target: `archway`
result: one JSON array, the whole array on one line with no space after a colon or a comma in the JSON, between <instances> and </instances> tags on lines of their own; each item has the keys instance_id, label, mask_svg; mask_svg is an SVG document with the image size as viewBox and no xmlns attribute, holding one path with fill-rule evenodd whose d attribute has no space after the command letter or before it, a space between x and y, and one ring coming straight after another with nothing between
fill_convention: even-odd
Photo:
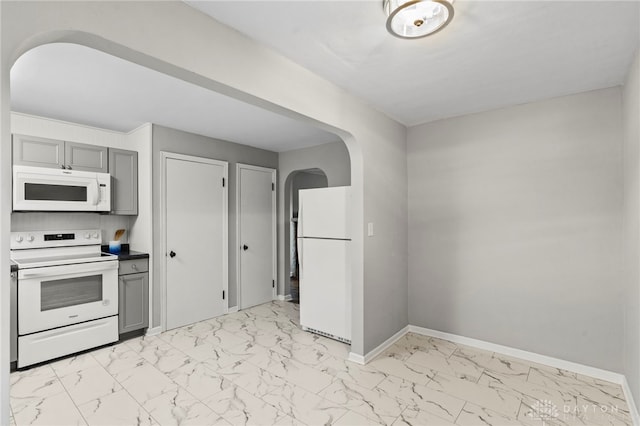
<instances>
[{"instance_id":1,"label":"archway","mask_svg":"<svg viewBox=\"0 0 640 426\"><path fill-rule=\"evenodd\" d=\"M285 264L284 283L284 292L285 296L290 296L292 302L299 302L299 268L297 242L298 202L298 194L300 190L305 189L328 187L328 181L326 173L322 170L318 168L312 168L310 169L298 170L290 173L285 180L285 209L284 213L285 221L284 229L285 235L285 252L288 260ZM289 227L286 223L288 219Z\"/></svg>"},{"instance_id":2,"label":"archway","mask_svg":"<svg viewBox=\"0 0 640 426\"><path fill-rule=\"evenodd\" d=\"M402 127L351 98L340 89L309 73L299 72L296 66L271 53L264 47L202 16L185 5L177 3L154 4L134 2L113 7L109 2L59 3L6 2L1 5L0 15L3 41L0 62L0 144L0 257L0 267L9 269L9 250L11 191L11 172L9 74L12 65L21 54L41 44L63 41L85 45L173 76L307 123L337 134L345 143L351 158L352 220L354 228L353 261L353 324L352 353L364 354L363 262L364 258L363 224L364 212L364 149L356 141L356 137L368 140L368 146L383 146L379 156L385 156L387 146L401 145L403 132ZM8 411L8 367L5 361L0 368L0 411L4 422ZM175 32L156 30L170 27L177 21L193 23L191 31L182 34L181 43L176 43ZM8 277L2 277L0 314L7 319L9 311ZM1 359L8 360L8 323L3 320ZM245 65L255 58L261 58L261 67L249 68ZM288 90L282 91L282 76L287 76ZM345 109L350 109L353 114L344 115Z\"/></svg>"}]
</instances>

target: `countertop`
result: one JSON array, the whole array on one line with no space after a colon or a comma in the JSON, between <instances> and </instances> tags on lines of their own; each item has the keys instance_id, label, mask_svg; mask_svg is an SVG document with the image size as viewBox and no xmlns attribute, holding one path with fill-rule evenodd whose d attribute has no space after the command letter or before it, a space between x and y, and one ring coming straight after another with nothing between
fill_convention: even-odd
<instances>
[{"instance_id":1,"label":"countertop","mask_svg":"<svg viewBox=\"0 0 640 426\"><path fill-rule=\"evenodd\" d=\"M139 259L146 259L150 258L148 253L133 251L130 250L126 252L122 252L118 254L118 259L121 261Z\"/></svg>"},{"instance_id":2,"label":"countertop","mask_svg":"<svg viewBox=\"0 0 640 426\"><path fill-rule=\"evenodd\" d=\"M149 258L149 254L147 253L134 251L129 249L129 244L122 244L121 251L118 255L118 260L122 261L138 259L142 259ZM102 245L101 250L106 253L109 253L109 245Z\"/></svg>"}]
</instances>

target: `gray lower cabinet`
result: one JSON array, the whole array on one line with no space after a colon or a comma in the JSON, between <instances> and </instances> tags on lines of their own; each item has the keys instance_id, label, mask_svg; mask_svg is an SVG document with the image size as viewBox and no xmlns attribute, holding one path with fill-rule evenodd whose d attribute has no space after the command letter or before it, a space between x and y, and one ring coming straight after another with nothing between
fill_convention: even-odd
<instances>
[{"instance_id":1,"label":"gray lower cabinet","mask_svg":"<svg viewBox=\"0 0 640 426\"><path fill-rule=\"evenodd\" d=\"M119 277L119 334L124 334L129 332L143 329L148 327L149 315L149 286L148 259L137 259L133 260L120 261Z\"/></svg>"},{"instance_id":2,"label":"gray lower cabinet","mask_svg":"<svg viewBox=\"0 0 640 426\"><path fill-rule=\"evenodd\" d=\"M111 213L122 215L138 215L138 153L133 151L109 148L109 171L112 181Z\"/></svg>"},{"instance_id":3,"label":"gray lower cabinet","mask_svg":"<svg viewBox=\"0 0 640 426\"><path fill-rule=\"evenodd\" d=\"M108 149L104 147L30 136L13 134L13 164L38 167L63 168L74 170L107 173L108 169Z\"/></svg>"}]
</instances>

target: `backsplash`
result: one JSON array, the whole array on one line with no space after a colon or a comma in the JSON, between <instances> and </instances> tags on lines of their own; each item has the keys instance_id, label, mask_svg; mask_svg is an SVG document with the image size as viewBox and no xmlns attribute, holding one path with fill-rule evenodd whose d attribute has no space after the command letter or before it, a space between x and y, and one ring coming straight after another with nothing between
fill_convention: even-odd
<instances>
[{"instance_id":1,"label":"backsplash","mask_svg":"<svg viewBox=\"0 0 640 426\"><path fill-rule=\"evenodd\" d=\"M123 229L127 230L121 239L122 243L129 243L129 232L131 228L131 216L106 215L95 213L68 213L46 212L14 212L11 217L11 232L21 231L52 230L52 231L65 230L101 229L102 233L102 242L105 244L112 240L117 229Z\"/></svg>"}]
</instances>

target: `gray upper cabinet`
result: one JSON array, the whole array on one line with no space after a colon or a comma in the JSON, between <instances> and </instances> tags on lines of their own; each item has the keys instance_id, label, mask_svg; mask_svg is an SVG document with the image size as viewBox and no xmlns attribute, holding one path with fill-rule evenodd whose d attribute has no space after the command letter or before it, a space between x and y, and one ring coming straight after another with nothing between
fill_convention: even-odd
<instances>
[{"instance_id":1,"label":"gray upper cabinet","mask_svg":"<svg viewBox=\"0 0 640 426\"><path fill-rule=\"evenodd\" d=\"M90 145L72 142L65 142L65 166L67 169L96 172L107 173L108 171L108 150L106 147Z\"/></svg>"},{"instance_id":2,"label":"gray upper cabinet","mask_svg":"<svg viewBox=\"0 0 640 426\"><path fill-rule=\"evenodd\" d=\"M45 167L62 168L65 160L64 151L64 141L14 134L13 137L13 163L21 165L40 167Z\"/></svg>"},{"instance_id":3,"label":"gray upper cabinet","mask_svg":"<svg viewBox=\"0 0 640 426\"><path fill-rule=\"evenodd\" d=\"M109 171L112 181L111 213L123 215L138 215L138 156L137 152L117 149L109 149Z\"/></svg>"},{"instance_id":4,"label":"gray upper cabinet","mask_svg":"<svg viewBox=\"0 0 640 426\"><path fill-rule=\"evenodd\" d=\"M106 173L108 169L108 151L106 147L96 146L78 143L14 134L13 139L13 164L41 167L63 168L82 171L101 172Z\"/></svg>"}]
</instances>

